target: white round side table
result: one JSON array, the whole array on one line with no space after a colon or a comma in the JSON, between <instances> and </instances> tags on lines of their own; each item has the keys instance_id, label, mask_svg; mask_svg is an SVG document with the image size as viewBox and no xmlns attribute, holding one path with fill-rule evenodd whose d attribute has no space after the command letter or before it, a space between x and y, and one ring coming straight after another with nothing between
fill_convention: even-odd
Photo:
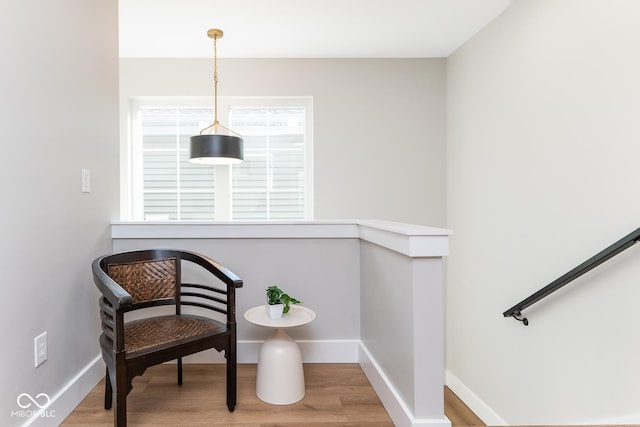
<instances>
[{"instance_id":1,"label":"white round side table","mask_svg":"<svg viewBox=\"0 0 640 427\"><path fill-rule=\"evenodd\" d=\"M303 367L301 354L298 345L285 331L285 329L304 325L310 323L316 316L314 311L299 305L292 305L289 312L279 319L270 319L267 314L265 305L261 305L247 310L244 315L246 320L253 324L275 329L274 334L264 342L261 348L257 367L256 388L257 397L265 402L276 405L288 405L299 401L305 396L305 388Z\"/></svg>"}]
</instances>

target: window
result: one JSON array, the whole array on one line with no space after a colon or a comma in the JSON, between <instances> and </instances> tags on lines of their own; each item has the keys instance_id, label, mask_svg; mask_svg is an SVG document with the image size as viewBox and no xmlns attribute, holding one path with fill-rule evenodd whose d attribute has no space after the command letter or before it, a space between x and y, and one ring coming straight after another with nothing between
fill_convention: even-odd
<instances>
[{"instance_id":1,"label":"window","mask_svg":"<svg viewBox=\"0 0 640 427\"><path fill-rule=\"evenodd\" d=\"M218 111L219 117L225 117L228 111L228 127L241 134L244 140L244 161L238 165L228 166L192 164L188 161L190 136L195 135L212 121L213 109L200 101L172 99L146 99L135 100L132 109L132 170L131 174L132 220L288 220L311 219L311 142L310 133L311 102L308 98L251 100L247 99L219 98Z\"/></svg>"},{"instance_id":2,"label":"window","mask_svg":"<svg viewBox=\"0 0 640 427\"><path fill-rule=\"evenodd\" d=\"M232 219L305 219L305 193L305 109L298 107L284 107L246 108L241 107L230 109L230 127L242 134L244 139L245 161L232 167Z\"/></svg>"}]
</instances>

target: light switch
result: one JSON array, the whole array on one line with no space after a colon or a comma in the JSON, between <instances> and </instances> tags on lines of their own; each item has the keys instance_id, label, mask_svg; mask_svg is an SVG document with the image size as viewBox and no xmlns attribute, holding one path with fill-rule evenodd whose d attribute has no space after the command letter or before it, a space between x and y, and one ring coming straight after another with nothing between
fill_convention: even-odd
<instances>
[{"instance_id":1,"label":"light switch","mask_svg":"<svg viewBox=\"0 0 640 427\"><path fill-rule=\"evenodd\" d=\"M90 193L91 189L91 179L90 170L86 169L82 169L82 176L81 191L84 193Z\"/></svg>"}]
</instances>

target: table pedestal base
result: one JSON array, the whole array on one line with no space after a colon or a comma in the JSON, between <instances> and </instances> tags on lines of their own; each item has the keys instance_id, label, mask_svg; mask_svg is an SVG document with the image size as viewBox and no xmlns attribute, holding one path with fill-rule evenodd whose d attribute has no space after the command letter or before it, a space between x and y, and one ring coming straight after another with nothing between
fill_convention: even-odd
<instances>
[{"instance_id":1,"label":"table pedestal base","mask_svg":"<svg viewBox=\"0 0 640 427\"><path fill-rule=\"evenodd\" d=\"M276 405L288 405L299 401L305 396L305 388L302 358L298 345L286 333L283 329L276 329L275 334L264 342L261 348L257 367L256 390L257 397L265 402Z\"/></svg>"}]
</instances>

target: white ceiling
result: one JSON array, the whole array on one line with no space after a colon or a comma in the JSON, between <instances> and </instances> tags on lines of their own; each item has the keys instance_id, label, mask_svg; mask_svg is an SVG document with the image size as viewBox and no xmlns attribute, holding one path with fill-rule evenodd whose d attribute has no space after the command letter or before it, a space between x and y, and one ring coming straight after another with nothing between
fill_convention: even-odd
<instances>
[{"instance_id":1,"label":"white ceiling","mask_svg":"<svg viewBox=\"0 0 640 427\"><path fill-rule=\"evenodd\" d=\"M512 0L119 0L120 28L120 57L162 57L193 58L213 56L213 41L205 35L210 27L224 30L224 38L218 41L218 58L393 58L446 57L502 12Z\"/></svg>"}]
</instances>

